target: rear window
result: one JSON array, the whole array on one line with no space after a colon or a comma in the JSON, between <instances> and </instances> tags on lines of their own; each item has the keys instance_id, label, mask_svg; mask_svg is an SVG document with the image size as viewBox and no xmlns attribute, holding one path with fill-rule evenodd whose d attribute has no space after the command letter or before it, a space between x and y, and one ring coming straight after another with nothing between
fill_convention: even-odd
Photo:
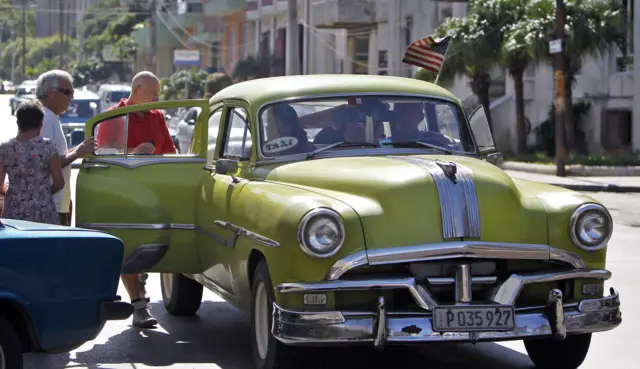
<instances>
[{"instance_id":1,"label":"rear window","mask_svg":"<svg viewBox=\"0 0 640 369\"><path fill-rule=\"evenodd\" d=\"M127 99L130 93L131 92L124 90L120 90L122 91L112 91L110 95L110 102L118 102L122 99Z\"/></svg>"}]
</instances>

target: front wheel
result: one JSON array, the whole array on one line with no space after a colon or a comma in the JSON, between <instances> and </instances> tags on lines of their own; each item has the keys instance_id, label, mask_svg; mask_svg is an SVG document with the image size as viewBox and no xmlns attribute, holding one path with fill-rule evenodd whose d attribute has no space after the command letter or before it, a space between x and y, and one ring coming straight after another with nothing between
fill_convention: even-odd
<instances>
[{"instance_id":1,"label":"front wheel","mask_svg":"<svg viewBox=\"0 0 640 369\"><path fill-rule=\"evenodd\" d=\"M564 341L555 341L551 339L541 339L525 340L524 344L530 358L537 368L542 369L576 369L582 364L586 357L590 346L592 333L584 334L567 336Z\"/></svg>"},{"instance_id":2,"label":"front wheel","mask_svg":"<svg viewBox=\"0 0 640 369\"><path fill-rule=\"evenodd\" d=\"M175 273L161 273L161 289L164 307L169 314L177 316L190 316L195 314L199 308L201 304L203 292L203 286L199 283L181 274Z\"/></svg>"},{"instance_id":3,"label":"front wheel","mask_svg":"<svg viewBox=\"0 0 640 369\"><path fill-rule=\"evenodd\" d=\"M9 369L23 369L23 359L22 346L18 336L10 322L2 316L0 316L0 368Z\"/></svg>"},{"instance_id":4,"label":"front wheel","mask_svg":"<svg viewBox=\"0 0 640 369\"><path fill-rule=\"evenodd\" d=\"M255 368L260 369L286 368L290 365L294 365L290 360L292 355L293 349L279 342L271 333L273 308L273 304L275 300L274 291L271 281L267 265L265 260L261 260L258 264L255 270L252 284L251 333L252 348Z\"/></svg>"}]
</instances>

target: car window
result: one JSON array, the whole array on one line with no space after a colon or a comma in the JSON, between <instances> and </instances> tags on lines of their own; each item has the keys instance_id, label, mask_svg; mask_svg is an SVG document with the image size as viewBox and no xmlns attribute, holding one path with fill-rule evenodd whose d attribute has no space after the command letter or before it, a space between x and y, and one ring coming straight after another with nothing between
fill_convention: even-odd
<instances>
[{"instance_id":1,"label":"car window","mask_svg":"<svg viewBox=\"0 0 640 369\"><path fill-rule=\"evenodd\" d=\"M164 120L164 114L159 110L143 110L107 118L95 124L93 128L93 135L96 139L99 148L94 155L124 155L126 150L127 155L153 155L174 154L168 141L173 141L165 136L165 129L167 136L171 134L167 126L166 121L155 130L149 130L145 124L140 124L143 120L151 118ZM152 145L156 150L149 152L141 149L142 144ZM143 130L136 131L134 127L141 127ZM128 144L125 150L125 139ZM191 155L194 153L183 153L186 155Z\"/></svg>"},{"instance_id":2,"label":"car window","mask_svg":"<svg viewBox=\"0 0 640 369\"><path fill-rule=\"evenodd\" d=\"M227 129L225 143L225 148L223 153L223 157L232 158L247 158L251 156L252 140L248 122L246 118L248 115L244 109L240 108L231 108L227 116L229 121L227 125Z\"/></svg>"},{"instance_id":3,"label":"car window","mask_svg":"<svg viewBox=\"0 0 640 369\"><path fill-rule=\"evenodd\" d=\"M215 111L211 115L208 121L208 147L207 164L212 164L215 152L218 135L219 127L221 121L223 108L220 108Z\"/></svg>"},{"instance_id":4,"label":"car window","mask_svg":"<svg viewBox=\"0 0 640 369\"><path fill-rule=\"evenodd\" d=\"M366 143L368 149L372 145L386 150L410 147L422 150L434 150L433 146L456 152L475 152L475 147L461 107L455 102L427 97L411 97L396 95L375 97L367 96L356 96L321 98L310 97L296 101L281 102L268 105L259 112L259 151L263 157L272 157L308 153L323 147L341 142L352 143ZM360 150L364 145L341 145L332 150Z\"/></svg>"}]
</instances>

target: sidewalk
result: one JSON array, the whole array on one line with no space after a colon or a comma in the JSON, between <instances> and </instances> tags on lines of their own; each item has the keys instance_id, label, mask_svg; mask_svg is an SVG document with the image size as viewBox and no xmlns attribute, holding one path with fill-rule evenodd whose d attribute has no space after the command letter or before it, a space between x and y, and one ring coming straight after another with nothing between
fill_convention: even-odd
<instances>
[{"instance_id":1,"label":"sidewalk","mask_svg":"<svg viewBox=\"0 0 640 369\"><path fill-rule=\"evenodd\" d=\"M604 177L589 176L587 177L557 177L553 175L511 170L505 170L506 173L512 177L550 184L577 191L600 192L605 192L640 193L640 176Z\"/></svg>"}]
</instances>

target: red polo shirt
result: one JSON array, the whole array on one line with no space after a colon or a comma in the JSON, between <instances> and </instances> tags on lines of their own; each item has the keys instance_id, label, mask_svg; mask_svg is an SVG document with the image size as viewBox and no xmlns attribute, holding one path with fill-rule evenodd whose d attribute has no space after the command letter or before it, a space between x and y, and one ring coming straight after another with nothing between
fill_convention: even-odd
<instances>
[{"instance_id":1,"label":"red polo shirt","mask_svg":"<svg viewBox=\"0 0 640 369\"><path fill-rule=\"evenodd\" d=\"M127 147L130 151L143 143L153 141L155 148L153 154L158 155L176 153L176 149L170 134L163 114L159 111L154 109L149 111L129 114L128 125ZM122 149L124 138L124 117L118 117L101 122L97 128L96 141L101 148L117 148ZM127 106L127 99L122 99L117 105L112 106L109 110L118 109L116 108Z\"/></svg>"}]
</instances>

